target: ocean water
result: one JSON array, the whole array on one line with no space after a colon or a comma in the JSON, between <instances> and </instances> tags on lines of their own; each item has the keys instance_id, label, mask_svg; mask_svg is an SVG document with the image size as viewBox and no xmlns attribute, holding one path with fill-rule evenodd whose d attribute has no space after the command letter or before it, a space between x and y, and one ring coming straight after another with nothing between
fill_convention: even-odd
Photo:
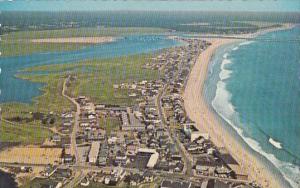
<instances>
[{"instance_id":1,"label":"ocean water","mask_svg":"<svg viewBox=\"0 0 300 188\"><path fill-rule=\"evenodd\" d=\"M2 171L0 171L0 188L17 188L17 184L14 179L13 175Z\"/></svg>"},{"instance_id":2,"label":"ocean water","mask_svg":"<svg viewBox=\"0 0 300 188\"><path fill-rule=\"evenodd\" d=\"M259 154L258 156L274 174L280 176L285 186L289 187L300 188L300 41L300 26L293 29L268 33L257 38L266 38L274 40L280 40L280 42L264 41L248 41L224 46L217 50L213 57L205 87L204 94L211 107L222 119L225 127L233 132L232 134L238 137L251 150ZM295 39L299 41L293 41Z\"/></svg>"},{"instance_id":3,"label":"ocean water","mask_svg":"<svg viewBox=\"0 0 300 188\"><path fill-rule=\"evenodd\" d=\"M119 39L116 42L91 46L86 48L74 51L69 51L45 53L38 53L24 56L6 57L0 57L0 103L7 102L23 102L27 103L32 101L32 98L42 94L39 89L44 85L40 83L34 83L29 81L16 78L15 75L20 70L29 67L41 65L58 64L78 62L78 61L83 60L90 59L107 58L151 52L165 48L168 48L174 46L183 45L183 43L166 38L168 37L157 35L140 35L136 36L126 36Z\"/></svg>"}]
</instances>

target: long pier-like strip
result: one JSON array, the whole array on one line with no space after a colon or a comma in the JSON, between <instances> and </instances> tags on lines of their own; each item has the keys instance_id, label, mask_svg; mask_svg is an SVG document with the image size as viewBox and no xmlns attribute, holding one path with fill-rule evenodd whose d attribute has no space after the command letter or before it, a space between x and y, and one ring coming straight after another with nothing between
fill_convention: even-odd
<instances>
[{"instance_id":1,"label":"long pier-like strip","mask_svg":"<svg viewBox=\"0 0 300 188\"><path fill-rule=\"evenodd\" d=\"M187 35L186 37L209 39L219 38L228 39L238 39L250 41L254 41L271 42L287 42L292 43L290 42L296 43L300 43L300 38L296 38L282 39L276 39L268 37L257 37L253 38L252 36L247 37L241 36L233 36L215 35Z\"/></svg>"}]
</instances>

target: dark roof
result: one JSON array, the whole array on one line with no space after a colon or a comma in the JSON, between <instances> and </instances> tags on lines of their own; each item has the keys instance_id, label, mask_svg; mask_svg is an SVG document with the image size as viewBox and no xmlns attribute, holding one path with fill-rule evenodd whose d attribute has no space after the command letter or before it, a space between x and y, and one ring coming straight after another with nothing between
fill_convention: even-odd
<instances>
[{"instance_id":1,"label":"dark roof","mask_svg":"<svg viewBox=\"0 0 300 188\"><path fill-rule=\"evenodd\" d=\"M148 161L149 161L150 157L149 155L142 155L139 153L138 153L135 158L133 162L131 163L130 167L135 168L142 169L146 169Z\"/></svg>"},{"instance_id":2,"label":"dark roof","mask_svg":"<svg viewBox=\"0 0 300 188\"><path fill-rule=\"evenodd\" d=\"M228 188L231 186L227 184L218 180L214 180L210 179L212 180L208 180L207 188Z\"/></svg>"},{"instance_id":3,"label":"dark roof","mask_svg":"<svg viewBox=\"0 0 300 188\"><path fill-rule=\"evenodd\" d=\"M138 174L135 174L131 176L130 180L136 182L140 182L142 180L142 176Z\"/></svg>"},{"instance_id":4,"label":"dark roof","mask_svg":"<svg viewBox=\"0 0 300 188\"><path fill-rule=\"evenodd\" d=\"M205 166L216 166L220 165L218 161L217 161L211 156L203 156L205 157L201 157L197 159L196 165Z\"/></svg>"},{"instance_id":5,"label":"dark roof","mask_svg":"<svg viewBox=\"0 0 300 188\"><path fill-rule=\"evenodd\" d=\"M219 154L218 156L227 164L231 164L238 165L237 161L228 153L224 153L226 154Z\"/></svg>"},{"instance_id":6,"label":"dark roof","mask_svg":"<svg viewBox=\"0 0 300 188\"><path fill-rule=\"evenodd\" d=\"M163 180L161 184L161 188L189 188L191 187L191 183L189 182L183 182L173 181L167 180Z\"/></svg>"},{"instance_id":7,"label":"dark roof","mask_svg":"<svg viewBox=\"0 0 300 188\"><path fill-rule=\"evenodd\" d=\"M149 177L153 176L153 173L152 172L147 170L147 172L146 170L143 174L144 177Z\"/></svg>"},{"instance_id":8,"label":"dark roof","mask_svg":"<svg viewBox=\"0 0 300 188\"><path fill-rule=\"evenodd\" d=\"M216 180L214 186L214 188L228 188L231 186L223 182Z\"/></svg>"}]
</instances>

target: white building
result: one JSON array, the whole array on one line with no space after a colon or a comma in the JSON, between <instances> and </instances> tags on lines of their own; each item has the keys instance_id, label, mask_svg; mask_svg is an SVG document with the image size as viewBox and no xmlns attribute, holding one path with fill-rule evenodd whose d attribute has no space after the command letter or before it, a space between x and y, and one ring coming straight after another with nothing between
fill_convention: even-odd
<instances>
[{"instance_id":1,"label":"white building","mask_svg":"<svg viewBox=\"0 0 300 188\"><path fill-rule=\"evenodd\" d=\"M89 163L93 163L96 164L100 148L100 141L95 141L93 142L92 143L91 147L88 157Z\"/></svg>"}]
</instances>

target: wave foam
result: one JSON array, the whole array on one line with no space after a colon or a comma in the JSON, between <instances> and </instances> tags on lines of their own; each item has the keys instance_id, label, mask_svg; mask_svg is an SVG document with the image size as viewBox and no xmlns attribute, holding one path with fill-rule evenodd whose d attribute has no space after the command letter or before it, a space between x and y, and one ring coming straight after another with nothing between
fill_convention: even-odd
<instances>
[{"instance_id":1,"label":"wave foam","mask_svg":"<svg viewBox=\"0 0 300 188\"><path fill-rule=\"evenodd\" d=\"M272 138L269 138L269 143L271 144L278 149L282 149L281 143L276 141Z\"/></svg>"},{"instance_id":2,"label":"wave foam","mask_svg":"<svg viewBox=\"0 0 300 188\"><path fill-rule=\"evenodd\" d=\"M229 60L228 59L224 59L222 62L221 66L221 70L219 74L219 76L221 80L225 80L229 78L230 78L232 71L225 69L225 65L233 63Z\"/></svg>"},{"instance_id":3,"label":"wave foam","mask_svg":"<svg viewBox=\"0 0 300 188\"><path fill-rule=\"evenodd\" d=\"M216 111L238 134L251 148L265 157L274 164L276 168L278 168L281 173L284 177L290 184L293 188L298 188L300 184L300 169L298 168L294 165L290 163L281 161L276 158L274 154L269 153L265 152L257 141L251 138L244 136L243 130L235 125L233 122L233 118L234 119L238 120L238 113L234 110L234 106L232 105L230 101L231 95L225 88L225 83L221 81L219 81L217 85L217 87L216 96L212 102L212 106Z\"/></svg>"},{"instance_id":4,"label":"wave foam","mask_svg":"<svg viewBox=\"0 0 300 188\"><path fill-rule=\"evenodd\" d=\"M240 43L239 46L249 45L250 44L255 42L253 41L245 41L247 42Z\"/></svg>"},{"instance_id":5,"label":"wave foam","mask_svg":"<svg viewBox=\"0 0 300 188\"><path fill-rule=\"evenodd\" d=\"M226 79L230 78L232 71L226 70L222 70L219 74L220 79L222 80L226 80Z\"/></svg>"},{"instance_id":6,"label":"wave foam","mask_svg":"<svg viewBox=\"0 0 300 188\"><path fill-rule=\"evenodd\" d=\"M236 47L232 48L232 51L235 51L239 49L239 47Z\"/></svg>"},{"instance_id":7,"label":"wave foam","mask_svg":"<svg viewBox=\"0 0 300 188\"><path fill-rule=\"evenodd\" d=\"M217 83L216 93L215 97L212 101L212 105L215 110L238 134L251 148L265 157L278 168L283 177L289 182L292 187L297 188L300 186L300 168L292 164L287 162L281 161L273 154L265 152L257 141L251 138L245 136L242 128L236 126L234 122L236 122L236 124L240 124L238 111L236 113L234 105L230 102L232 95L226 88L226 84L223 80L230 77L231 71L225 69L224 66L227 64L232 63L231 61L225 58L222 62L221 67L221 71L219 75L220 80ZM269 142L274 146L281 149L282 147L280 143L270 138ZM253 42L251 41L246 43L249 44ZM228 55L224 56L227 57ZM245 45L247 44L242 44Z\"/></svg>"},{"instance_id":8,"label":"wave foam","mask_svg":"<svg viewBox=\"0 0 300 188\"><path fill-rule=\"evenodd\" d=\"M229 54L227 53L226 52L223 56L223 58L227 59L225 58L227 58Z\"/></svg>"}]
</instances>

